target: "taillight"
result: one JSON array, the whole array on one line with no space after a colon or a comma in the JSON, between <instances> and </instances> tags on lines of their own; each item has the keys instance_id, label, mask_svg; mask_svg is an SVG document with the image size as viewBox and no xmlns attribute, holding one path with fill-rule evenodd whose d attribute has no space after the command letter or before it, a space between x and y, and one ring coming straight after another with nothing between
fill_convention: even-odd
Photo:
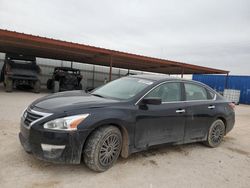
<instances>
[{"instance_id":1,"label":"taillight","mask_svg":"<svg viewBox=\"0 0 250 188\"><path fill-rule=\"evenodd\" d=\"M229 105L234 111L235 107L235 104L233 103L229 103Z\"/></svg>"}]
</instances>

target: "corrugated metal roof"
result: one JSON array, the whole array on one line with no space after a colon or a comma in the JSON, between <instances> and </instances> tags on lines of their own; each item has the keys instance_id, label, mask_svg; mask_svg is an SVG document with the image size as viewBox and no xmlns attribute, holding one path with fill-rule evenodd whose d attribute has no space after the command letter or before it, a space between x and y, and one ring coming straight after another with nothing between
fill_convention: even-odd
<instances>
[{"instance_id":1,"label":"corrugated metal roof","mask_svg":"<svg viewBox=\"0 0 250 188\"><path fill-rule=\"evenodd\" d=\"M55 59L86 63L106 66L110 66L111 62L113 67L138 70L159 73L170 74L225 74L229 71L216 69L200 66L184 63L168 60L150 57L117 51L81 44L69 42L58 40L37 36L5 30L0 29L0 51L5 53L9 52L16 53L20 53L28 55L32 55L38 57Z\"/></svg>"}]
</instances>

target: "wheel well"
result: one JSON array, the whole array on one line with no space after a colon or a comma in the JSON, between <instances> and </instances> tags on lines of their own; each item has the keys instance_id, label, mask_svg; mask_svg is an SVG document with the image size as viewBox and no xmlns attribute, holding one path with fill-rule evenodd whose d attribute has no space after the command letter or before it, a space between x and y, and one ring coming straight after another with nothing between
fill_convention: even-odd
<instances>
[{"instance_id":1,"label":"wheel well","mask_svg":"<svg viewBox=\"0 0 250 188\"><path fill-rule=\"evenodd\" d=\"M123 127L119 125L111 123L109 124L104 124L100 126L97 127L90 132L86 139L84 145L83 143L82 152L84 148L87 140L88 140L91 134L99 128L104 126L111 125L116 127L121 131L122 137L122 144L121 157L126 158L128 157L129 153L129 138L127 130Z\"/></svg>"},{"instance_id":2,"label":"wheel well","mask_svg":"<svg viewBox=\"0 0 250 188\"><path fill-rule=\"evenodd\" d=\"M122 135L122 147L121 154L120 154L123 158L127 158L129 154L129 138L127 130L123 127L115 124L109 124L115 126L121 131Z\"/></svg>"},{"instance_id":3,"label":"wheel well","mask_svg":"<svg viewBox=\"0 0 250 188\"><path fill-rule=\"evenodd\" d=\"M227 123L226 119L222 117L220 117L216 118L222 120L225 126L225 130L227 127Z\"/></svg>"}]
</instances>

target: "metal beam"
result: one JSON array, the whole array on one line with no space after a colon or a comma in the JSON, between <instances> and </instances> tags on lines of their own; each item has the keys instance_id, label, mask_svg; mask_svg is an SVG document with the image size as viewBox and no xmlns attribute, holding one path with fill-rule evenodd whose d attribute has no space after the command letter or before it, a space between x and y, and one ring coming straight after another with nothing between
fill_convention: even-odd
<instances>
[{"instance_id":1,"label":"metal beam","mask_svg":"<svg viewBox=\"0 0 250 188\"><path fill-rule=\"evenodd\" d=\"M109 77L109 81L113 80L112 79L112 72L113 60L113 56L111 54L110 59L110 66Z\"/></svg>"},{"instance_id":2,"label":"metal beam","mask_svg":"<svg viewBox=\"0 0 250 188\"><path fill-rule=\"evenodd\" d=\"M228 83L229 73L227 73L226 76L225 80L225 84L224 89L227 89L228 87Z\"/></svg>"},{"instance_id":3,"label":"metal beam","mask_svg":"<svg viewBox=\"0 0 250 188\"><path fill-rule=\"evenodd\" d=\"M183 66L182 68L181 73L181 78L183 78L184 70Z\"/></svg>"}]
</instances>

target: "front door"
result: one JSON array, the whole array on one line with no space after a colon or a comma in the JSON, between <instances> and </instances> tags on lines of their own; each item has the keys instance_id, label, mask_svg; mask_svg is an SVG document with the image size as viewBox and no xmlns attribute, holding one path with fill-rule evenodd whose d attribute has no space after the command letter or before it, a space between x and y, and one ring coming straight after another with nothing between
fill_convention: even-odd
<instances>
[{"instance_id":1,"label":"front door","mask_svg":"<svg viewBox=\"0 0 250 188\"><path fill-rule=\"evenodd\" d=\"M135 146L138 148L144 148L149 146L161 144L166 143L174 143L183 142L185 122L185 103L181 102L183 98L182 91L182 87L181 83L175 82L167 82L162 84L155 88L144 97L147 98L161 98L163 104L157 105L142 105L138 104L138 111L136 117L135 140Z\"/></svg>"}]
</instances>

